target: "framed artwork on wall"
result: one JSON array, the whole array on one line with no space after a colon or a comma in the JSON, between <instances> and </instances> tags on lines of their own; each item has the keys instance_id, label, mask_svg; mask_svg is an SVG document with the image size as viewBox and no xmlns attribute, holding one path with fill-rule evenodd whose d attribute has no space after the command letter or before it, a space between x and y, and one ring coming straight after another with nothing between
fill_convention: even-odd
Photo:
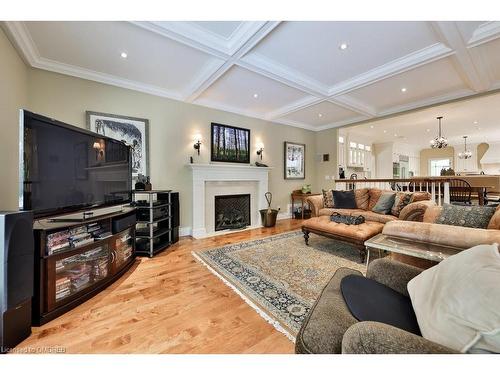
<instances>
[{"instance_id":1,"label":"framed artwork on wall","mask_svg":"<svg viewBox=\"0 0 500 375\"><path fill-rule=\"evenodd\" d=\"M284 179L305 179L305 144L284 141Z\"/></svg>"},{"instance_id":2,"label":"framed artwork on wall","mask_svg":"<svg viewBox=\"0 0 500 375\"><path fill-rule=\"evenodd\" d=\"M249 164L250 162L250 130L216 123L211 123L211 161L222 162L244 163Z\"/></svg>"},{"instance_id":3,"label":"framed artwork on wall","mask_svg":"<svg viewBox=\"0 0 500 375\"><path fill-rule=\"evenodd\" d=\"M132 176L136 177L140 174L149 177L149 120L145 119L96 112L86 111L87 121L87 126L89 130L112 138L123 142L131 147L132 155Z\"/></svg>"}]
</instances>

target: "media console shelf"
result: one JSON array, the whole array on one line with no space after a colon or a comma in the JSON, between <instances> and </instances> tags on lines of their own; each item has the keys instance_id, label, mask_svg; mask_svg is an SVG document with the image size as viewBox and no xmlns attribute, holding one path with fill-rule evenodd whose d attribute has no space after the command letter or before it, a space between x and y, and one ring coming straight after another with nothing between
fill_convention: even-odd
<instances>
[{"instance_id":1,"label":"media console shelf","mask_svg":"<svg viewBox=\"0 0 500 375\"><path fill-rule=\"evenodd\" d=\"M35 285L33 303L33 324L37 326L44 324L77 306L98 293L116 280L128 270L134 262L135 256L135 208L125 207L120 211L107 214L79 222L70 222L54 221L50 218L37 220L34 223L35 249Z\"/></svg>"},{"instance_id":2,"label":"media console shelf","mask_svg":"<svg viewBox=\"0 0 500 375\"><path fill-rule=\"evenodd\" d=\"M177 192L173 192L169 190L161 190L143 191L135 190L133 193L133 199L137 212L136 239L136 248L137 254L152 257L159 252L164 250L174 243L178 241L179 235L179 196Z\"/></svg>"}]
</instances>

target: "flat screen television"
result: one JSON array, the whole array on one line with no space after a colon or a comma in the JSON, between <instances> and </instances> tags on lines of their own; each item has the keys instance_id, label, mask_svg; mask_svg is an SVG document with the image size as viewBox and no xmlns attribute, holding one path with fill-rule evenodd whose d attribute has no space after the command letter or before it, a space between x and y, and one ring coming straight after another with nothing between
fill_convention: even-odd
<instances>
[{"instance_id":1,"label":"flat screen television","mask_svg":"<svg viewBox=\"0 0 500 375\"><path fill-rule=\"evenodd\" d=\"M36 114L22 109L20 117L20 168L19 207L23 210L33 210L35 217L45 217L84 209L131 203L132 179L132 168L130 147L121 142L105 136Z\"/></svg>"}]
</instances>

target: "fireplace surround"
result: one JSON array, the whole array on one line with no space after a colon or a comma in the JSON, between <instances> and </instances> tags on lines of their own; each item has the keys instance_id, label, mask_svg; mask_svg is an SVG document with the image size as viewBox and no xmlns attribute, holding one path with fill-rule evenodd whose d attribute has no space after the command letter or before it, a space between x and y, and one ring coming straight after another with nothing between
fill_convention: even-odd
<instances>
[{"instance_id":1,"label":"fireplace surround","mask_svg":"<svg viewBox=\"0 0 500 375\"><path fill-rule=\"evenodd\" d=\"M258 167L247 165L223 164L203 164L188 164L187 168L191 169L192 177L192 236L195 238L204 238L208 236L216 235L226 233L223 230L215 231L214 212L214 197L220 195L251 194L250 212L250 220L251 224L246 228L254 228L262 226L258 209L265 209L267 205L264 194L268 191L268 174L272 167Z\"/></svg>"}]
</instances>

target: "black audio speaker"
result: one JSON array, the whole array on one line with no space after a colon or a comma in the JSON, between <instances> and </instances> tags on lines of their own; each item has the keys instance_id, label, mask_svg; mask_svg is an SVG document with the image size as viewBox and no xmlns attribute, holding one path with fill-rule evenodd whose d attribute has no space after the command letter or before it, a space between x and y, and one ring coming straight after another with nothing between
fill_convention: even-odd
<instances>
[{"instance_id":1,"label":"black audio speaker","mask_svg":"<svg viewBox=\"0 0 500 375\"><path fill-rule=\"evenodd\" d=\"M172 222L173 234L172 239L172 243L174 243L178 242L179 238L180 215L179 195L178 191L177 192L171 193L171 206Z\"/></svg>"},{"instance_id":2,"label":"black audio speaker","mask_svg":"<svg viewBox=\"0 0 500 375\"><path fill-rule=\"evenodd\" d=\"M0 346L1 352L6 352L13 348L31 334L31 302L33 294L34 254L33 216L31 212L0 212Z\"/></svg>"},{"instance_id":3,"label":"black audio speaker","mask_svg":"<svg viewBox=\"0 0 500 375\"><path fill-rule=\"evenodd\" d=\"M133 213L132 214L115 218L112 219L112 233L115 234L125 230L133 226L135 226L136 222L136 215L137 214Z\"/></svg>"}]
</instances>

